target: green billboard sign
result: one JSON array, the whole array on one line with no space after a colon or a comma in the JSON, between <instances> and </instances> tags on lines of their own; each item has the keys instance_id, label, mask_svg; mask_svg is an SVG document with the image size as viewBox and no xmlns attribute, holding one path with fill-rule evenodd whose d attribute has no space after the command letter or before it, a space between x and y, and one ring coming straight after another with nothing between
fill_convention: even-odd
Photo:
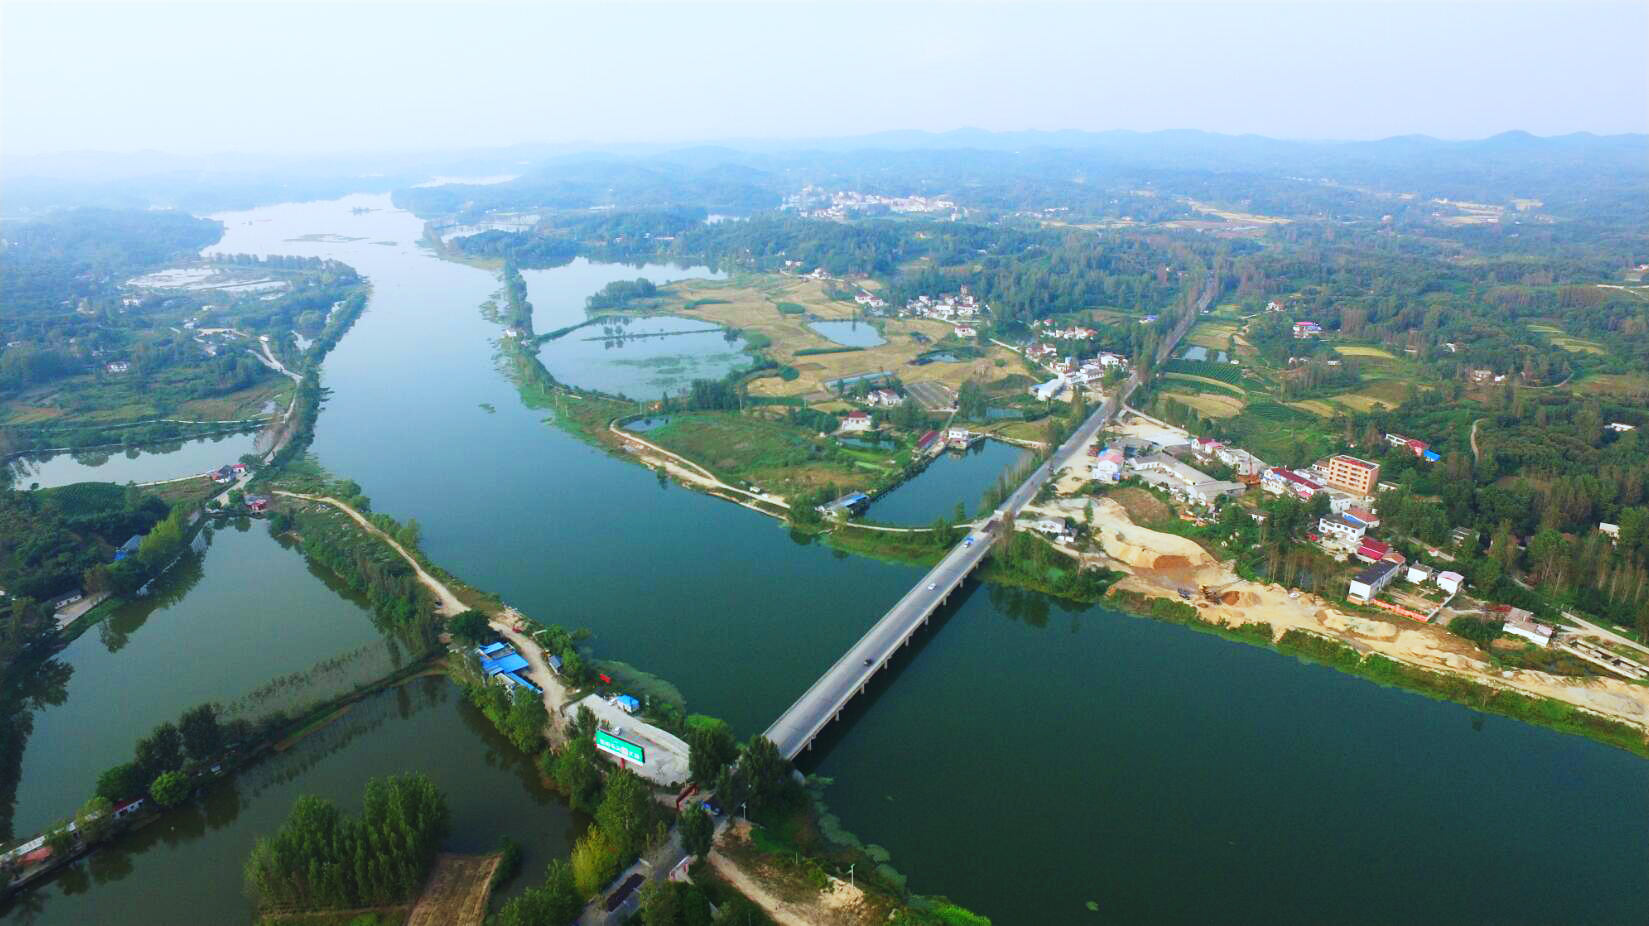
<instances>
[{"instance_id":1,"label":"green billboard sign","mask_svg":"<svg viewBox=\"0 0 1649 926\"><path fill-rule=\"evenodd\" d=\"M597 730L595 744L598 749L626 760L639 764L645 764L645 752L642 746L617 737L604 731Z\"/></svg>"}]
</instances>

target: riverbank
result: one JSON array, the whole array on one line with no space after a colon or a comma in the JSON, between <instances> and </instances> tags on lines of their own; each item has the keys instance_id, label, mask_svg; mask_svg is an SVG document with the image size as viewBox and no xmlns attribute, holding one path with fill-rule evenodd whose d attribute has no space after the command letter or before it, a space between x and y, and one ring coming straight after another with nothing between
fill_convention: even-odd
<instances>
[{"instance_id":1,"label":"riverbank","mask_svg":"<svg viewBox=\"0 0 1649 926\"><path fill-rule=\"evenodd\" d=\"M1178 619L1199 622L1243 641L1261 643L1303 655L1360 676L1568 732L1579 733L1649 758L1649 686L1603 677L1588 679L1493 665L1475 645L1440 628L1378 614L1359 614L1316 596L1243 579L1190 539L1141 527L1113 500L1102 498L1080 507L1042 507L1043 512L1081 519L1092 510L1091 532L1104 552L1087 554L1065 545L1055 547L1079 563L1113 569L1127 575L1115 585L1112 598L1133 612L1161 618L1166 612L1157 602L1172 604ZM1216 601L1199 594L1188 604L1184 590L1218 589Z\"/></svg>"}]
</instances>

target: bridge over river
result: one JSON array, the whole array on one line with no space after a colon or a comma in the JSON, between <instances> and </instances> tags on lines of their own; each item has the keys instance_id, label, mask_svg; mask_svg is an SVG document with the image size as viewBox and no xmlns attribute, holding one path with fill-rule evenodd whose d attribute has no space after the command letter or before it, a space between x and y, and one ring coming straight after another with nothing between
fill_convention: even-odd
<instances>
[{"instance_id":1,"label":"bridge over river","mask_svg":"<svg viewBox=\"0 0 1649 926\"><path fill-rule=\"evenodd\" d=\"M1080 456L1083 446L1114 417L1141 382L1138 370L1111 396L992 513L983 530L973 530L932 569L818 679L770 726L764 735L790 760L805 750L831 721L838 719L846 704L865 690L871 678L888 665L899 648L907 644L983 560L991 545L1013 530L1014 518L1054 474ZM1218 290L1211 275L1194 311L1188 312L1158 348L1158 363L1167 358Z\"/></svg>"}]
</instances>

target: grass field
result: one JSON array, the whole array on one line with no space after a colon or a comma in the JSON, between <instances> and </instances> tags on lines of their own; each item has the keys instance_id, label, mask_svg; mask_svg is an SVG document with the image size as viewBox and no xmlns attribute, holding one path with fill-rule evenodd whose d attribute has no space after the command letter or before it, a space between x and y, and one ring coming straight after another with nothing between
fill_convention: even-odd
<instances>
[{"instance_id":1,"label":"grass field","mask_svg":"<svg viewBox=\"0 0 1649 926\"><path fill-rule=\"evenodd\" d=\"M1134 487L1112 489L1104 494L1122 505L1135 524L1146 525L1166 520L1174 515L1169 505L1145 489Z\"/></svg>"},{"instance_id":2,"label":"grass field","mask_svg":"<svg viewBox=\"0 0 1649 926\"><path fill-rule=\"evenodd\" d=\"M1197 410L1203 417L1218 418L1229 418L1240 414L1245 404L1239 399L1225 395L1176 393L1172 392L1164 392L1163 397Z\"/></svg>"},{"instance_id":3,"label":"grass field","mask_svg":"<svg viewBox=\"0 0 1649 926\"><path fill-rule=\"evenodd\" d=\"M1323 418L1331 418L1342 411L1329 401L1315 399L1284 403L1289 406Z\"/></svg>"},{"instance_id":4,"label":"grass field","mask_svg":"<svg viewBox=\"0 0 1649 926\"><path fill-rule=\"evenodd\" d=\"M1382 348L1366 345L1342 344L1334 344L1333 349L1343 356L1365 358L1374 358L1388 360L1397 360L1396 356Z\"/></svg>"},{"instance_id":5,"label":"grass field","mask_svg":"<svg viewBox=\"0 0 1649 926\"><path fill-rule=\"evenodd\" d=\"M1240 327L1240 323L1230 322L1220 322L1204 320L1197 323L1190 332L1187 339L1190 344L1216 350L1224 350L1228 346L1230 339Z\"/></svg>"},{"instance_id":6,"label":"grass field","mask_svg":"<svg viewBox=\"0 0 1649 926\"><path fill-rule=\"evenodd\" d=\"M1589 375L1572 386L1577 393L1599 395L1649 395L1649 374L1641 373L1626 373L1622 374L1597 374Z\"/></svg>"},{"instance_id":7,"label":"grass field","mask_svg":"<svg viewBox=\"0 0 1649 926\"><path fill-rule=\"evenodd\" d=\"M1377 403L1387 408L1397 408L1403 401L1408 391L1408 384L1398 380L1379 380L1363 384L1358 390L1333 397L1333 401L1351 409L1362 412L1370 412Z\"/></svg>"}]
</instances>

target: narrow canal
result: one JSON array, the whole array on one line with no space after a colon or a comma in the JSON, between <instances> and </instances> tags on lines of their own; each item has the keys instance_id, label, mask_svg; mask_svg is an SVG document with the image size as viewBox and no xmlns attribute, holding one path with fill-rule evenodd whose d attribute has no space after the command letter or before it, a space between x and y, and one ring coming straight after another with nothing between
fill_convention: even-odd
<instances>
[{"instance_id":1,"label":"narrow canal","mask_svg":"<svg viewBox=\"0 0 1649 926\"><path fill-rule=\"evenodd\" d=\"M1099 608L1068 608L1041 595L978 587L804 765L835 778L827 795L850 831L887 848L916 891L945 893L1002 923L1183 922L1623 922L1649 897L1649 763L1591 743L1373 685L1273 653ZM326 363L327 400L313 449L324 465L361 483L379 511L419 519L431 558L540 619L593 629L598 656L625 660L678 684L693 710L723 716L744 736L761 730L918 578L921 570L850 557L791 541L777 522L675 486L661 487L650 472L581 444L524 407L495 365L496 328L477 309L499 286L488 272L437 260L417 248L420 224L379 197L363 196L230 214L222 251L321 255L351 263L374 283L372 305ZM248 801L234 823L188 842L239 866L254 830L267 831L296 792L353 801L367 775L471 761L494 770L478 732L442 741L440 711L411 711L313 765L335 771L296 779L255 826ZM205 881L229 881L158 838L114 888L155 893L152 910L190 919ZM116 903L100 883L70 897L49 893L42 922L99 922L87 903ZM534 305L581 305L590 285L547 270L528 280ZM490 799L535 801L529 784L503 773L476 787ZM444 777L450 796L462 793L461 779Z\"/></svg>"}]
</instances>

